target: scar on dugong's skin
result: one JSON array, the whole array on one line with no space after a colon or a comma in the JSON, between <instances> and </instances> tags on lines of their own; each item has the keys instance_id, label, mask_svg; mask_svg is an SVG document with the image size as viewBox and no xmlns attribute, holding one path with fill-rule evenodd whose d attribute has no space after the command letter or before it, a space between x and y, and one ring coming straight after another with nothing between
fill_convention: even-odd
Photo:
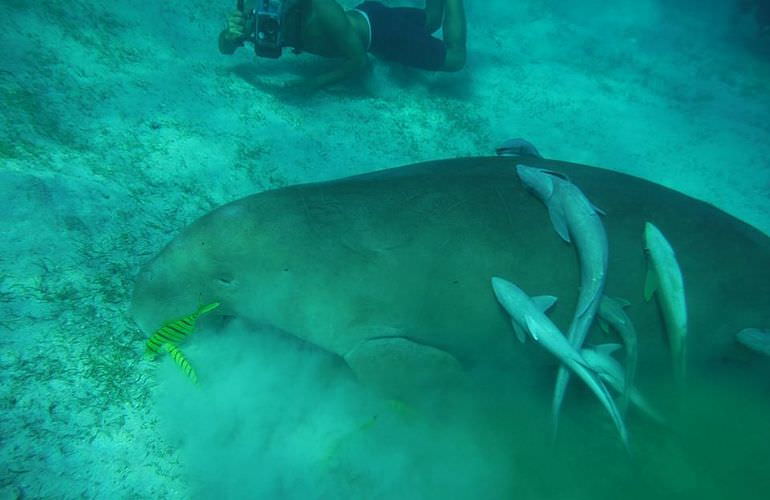
<instances>
[{"instance_id":1,"label":"scar on dugong's skin","mask_svg":"<svg viewBox=\"0 0 770 500\"><path fill-rule=\"evenodd\" d=\"M392 394L411 390L411 382L430 384L445 380L452 384L459 373L482 367L499 367L510 384L539 384L554 367L554 359L534 344L516 342L507 313L499 306L489 285L490 276L499 276L535 294L549 293L561 298L550 319L564 329L577 305L579 273L572 248L555 238L542 204L525 190L515 173L517 158L494 157L458 159L411 165L323 183L298 185L252 195L217 208L180 232L138 275L131 314L148 336L165 322L213 301L222 305L203 319L200 329L211 328L217 316L236 316L243 322L274 327L341 357L364 382ZM632 298L639 295L645 264L628 257L638 255L640 235L646 220L666 220L668 233L679 248L696 241L698 252L682 252L678 258L692 285L688 296L692 328L710 333L701 337L690 361L703 362L733 343L735 333L747 324L770 325L770 240L747 225L703 203L657 185L619 173L573 164L527 157L527 165L566 173L595 203L611 214L604 219L610 247L607 294ZM662 362L668 355L656 309L639 307L628 312L638 330L646 332L638 347L647 362ZM732 299L728 316L720 306L727 295ZM720 287L701 286L697 283L720 283Z\"/></svg>"}]
</instances>

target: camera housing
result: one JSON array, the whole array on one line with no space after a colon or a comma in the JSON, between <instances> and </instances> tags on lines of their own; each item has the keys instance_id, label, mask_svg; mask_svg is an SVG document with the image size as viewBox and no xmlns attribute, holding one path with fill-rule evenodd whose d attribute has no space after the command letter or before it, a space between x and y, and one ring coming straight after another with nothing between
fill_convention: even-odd
<instances>
[{"instance_id":1,"label":"camera housing","mask_svg":"<svg viewBox=\"0 0 770 500\"><path fill-rule=\"evenodd\" d=\"M256 18L254 40L254 49L257 56L271 58L277 58L281 56L284 43L284 35L283 30L286 14L288 7L291 2L284 0L258 0L255 12Z\"/></svg>"}]
</instances>

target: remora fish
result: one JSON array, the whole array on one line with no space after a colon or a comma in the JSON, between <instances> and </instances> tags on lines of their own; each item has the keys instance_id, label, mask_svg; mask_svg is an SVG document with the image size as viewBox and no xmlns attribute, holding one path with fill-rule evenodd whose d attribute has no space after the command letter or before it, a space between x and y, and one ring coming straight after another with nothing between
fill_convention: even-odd
<instances>
[{"instance_id":1,"label":"remora fish","mask_svg":"<svg viewBox=\"0 0 770 500\"><path fill-rule=\"evenodd\" d=\"M603 344L588 348L581 349L581 354L588 365L598 374L600 378L608 383L617 391L622 394L629 394L630 401L644 412L652 419L659 423L664 423L665 421L662 416L649 405L646 400L635 387L626 385L627 378L623 373L623 369L619 363L610 355L621 346L619 344Z\"/></svg>"},{"instance_id":2,"label":"remora fish","mask_svg":"<svg viewBox=\"0 0 770 500\"><path fill-rule=\"evenodd\" d=\"M622 411L626 411L628 405L629 393L628 389L633 387L638 359L638 343L636 331L630 319L626 314L623 309L629 305L628 301L618 298L613 298L603 295L600 305L599 312L600 325L607 332L611 326L617 332L622 339L624 343L626 351L626 365L625 374L624 391L622 391L621 407Z\"/></svg>"},{"instance_id":3,"label":"remora fish","mask_svg":"<svg viewBox=\"0 0 770 500\"><path fill-rule=\"evenodd\" d=\"M590 202L578 187L559 173L518 164L517 169L518 175L525 186L534 191L547 207L552 224L559 235L566 242L574 241L580 262L581 278L577 307L568 331L568 338L571 345L577 349L582 346L595 317L604 291L608 261L608 247L606 234L597 209ZM569 379L569 372L561 366L557 376L553 402L554 433L558 425L558 416Z\"/></svg>"},{"instance_id":4,"label":"remora fish","mask_svg":"<svg viewBox=\"0 0 770 500\"><path fill-rule=\"evenodd\" d=\"M499 156L529 156L538 158L542 158L542 156L534 145L525 139L519 138L514 138L506 141L496 148L496 154Z\"/></svg>"},{"instance_id":5,"label":"remora fish","mask_svg":"<svg viewBox=\"0 0 770 500\"><path fill-rule=\"evenodd\" d=\"M627 430L621 415L610 394L597 374L591 369L586 361L544 313L537 306L534 301L515 285L499 277L493 277L491 281L494 292L498 301L510 316L513 322L526 331L540 344L555 356L563 364L579 376L596 395L608 411L620 434L623 443L628 449L628 437Z\"/></svg>"},{"instance_id":6,"label":"remora fish","mask_svg":"<svg viewBox=\"0 0 770 500\"><path fill-rule=\"evenodd\" d=\"M648 257L648 269L645 283L644 296L648 302L651 298L653 293L657 291L657 296L662 312L669 340L675 375L677 382L681 384L685 378L686 365L687 311L684 286L682 275L674 250L658 228L649 222L645 223L645 250Z\"/></svg>"},{"instance_id":7,"label":"remora fish","mask_svg":"<svg viewBox=\"0 0 770 500\"><path fill-rule=\"evenodd\" d=\"M751 349L765 355L770 356L770 329L746 328L739 332L736 337L739 342Z\"/></svg>"}]
</instances>

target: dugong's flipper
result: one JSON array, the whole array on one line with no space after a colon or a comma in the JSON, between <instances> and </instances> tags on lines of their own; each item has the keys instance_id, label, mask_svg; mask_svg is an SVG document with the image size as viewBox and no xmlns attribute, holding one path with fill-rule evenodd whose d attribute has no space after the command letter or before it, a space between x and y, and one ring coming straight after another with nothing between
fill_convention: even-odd
<instances>
[{"instance_id":1,"label":"dugong's flipper","mask_svg":"<svg viewBox=\"0 0 770 500\"><path fill-rule=\"evenodd\" d=\"M499 156L526 156L542 158L542 156L534 145L525 139L519 138L516 138L505 141L496 148L496 154Z\"/></svg>"},{"instance_id":2,"label":"dugong's flipper","mask_svg":"<svg viewBox=\"0 0 770 500\"><path fill-rule=\"evenodd\" d=\"M366 385L373 387L388 396L398 398L418 397L437 388L455 386L464 380L464 371L458 360L447 352L431 346L420 344L402 337L384 337L364 340L343 357L359 379Z\"/></svg>"}]
</instances>

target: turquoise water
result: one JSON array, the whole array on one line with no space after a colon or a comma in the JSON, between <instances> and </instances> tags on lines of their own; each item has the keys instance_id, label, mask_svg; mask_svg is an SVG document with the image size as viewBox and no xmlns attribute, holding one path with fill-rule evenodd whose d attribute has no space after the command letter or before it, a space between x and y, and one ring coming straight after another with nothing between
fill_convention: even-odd
<instances>
[{"instance_id":1,"label":"turquoise water","mask_svg":"<svg viewBox=\"0 0 770 500\"><path fill-rule=\"evenodd\" d=\"M648 363L643 391L665 412L669 425L661 427L630 414L634 452L630 459L619 446L610 422L588 393L578 388L569 396L558 442L550 445L549 406L553 373L541 373L535 383L515 390L500 384L423 407L380 400L356 384L344 367L326 354L266 335L262 341L237 330L195 340L187 352L201 372L202 386L197 392L167 359L157 365L141 360L145 336L126 315L136 272L180 229L215 206L256 191L432 159L490 154L498 143L516 135L533 141L546 157L596 165L647 178L709 202L770 234L770 122L770 45L745 2L666 2L510 1L468 2L468 60L465 70L452 74L423 73L372 59L366 74L313 96L288 97L267 91L254 82L316 73L330 64L306 54L259 61L246 49L229 58L218 53L215 40L231 4L204 1L130 2L6 0L0 4L0 103L0 190L4 201L0 229L0 498L210 498L215 496L277 498L442 498L766 498L770 489L768 359L737 349L723 365L693 371L687 394L678 399Z\"/></svg>"}]
</instances>

